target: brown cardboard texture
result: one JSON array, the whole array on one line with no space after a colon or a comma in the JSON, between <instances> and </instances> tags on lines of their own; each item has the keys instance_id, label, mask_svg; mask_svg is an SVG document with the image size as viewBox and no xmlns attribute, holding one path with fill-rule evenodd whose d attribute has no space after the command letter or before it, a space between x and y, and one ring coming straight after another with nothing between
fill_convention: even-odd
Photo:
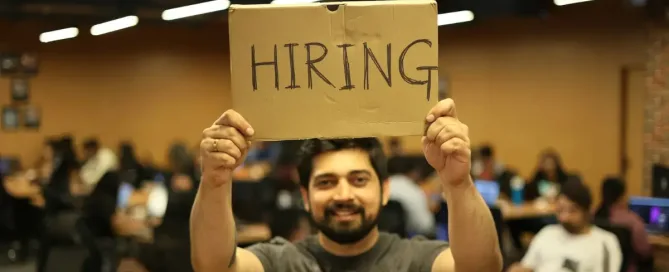
<instances>
[{"instance_id":1,"label":"brown cardboard texture","mask_svg":"<svg viewBox=\"0 0 669 272\"><path fill-rule=\"evenodd\" d=\"M255 139L271 140L423 135L427 111L437 102L438 88L438 32L436 3L432 1L380 1L376 2L353 2L289 5L233 5L229 12L230 54L233 108L244 116L256 131Z\"/></svg>"}]
</instances>

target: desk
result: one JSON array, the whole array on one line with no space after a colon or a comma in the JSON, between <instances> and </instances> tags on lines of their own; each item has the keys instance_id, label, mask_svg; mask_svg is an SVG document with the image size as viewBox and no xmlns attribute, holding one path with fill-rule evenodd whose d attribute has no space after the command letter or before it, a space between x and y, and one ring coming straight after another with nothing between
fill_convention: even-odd
<instances>
[{"instance_id":1,"label":"desk","mask_svg":"<svg viewBox=\"0 0 669 272\"><path fill-rule=\"evenodd\" d=\"M669 271L669 236L653 234L649 234L648 238L651 245L653 246L654 264L656 271Z\"/></svg>"},{"instance_id":2,"label":"desk","mask_svg":"<svg viewBox=\"0 0 669 272\"><path fill-rule=\"evenodd\" d=\"M649 234L649 242L652 246L656 247L660 247L669 249L669 236L663 235L653 234Z\"/></svg>"},{"instance_id":3,"label":"desk","mask_svg":"<svg viewBox=\"0 0 669 272\"><path fill-rule=\"evenodd\" d=\"M554 215L555 211L554 205L547 204L545 205L538 205L531 203L525 203L521 205L516 205L505 203L501 203L497 206L501 209L504 220L514 220L531 218L544 217Z\"/></svg>"}]
</instances>

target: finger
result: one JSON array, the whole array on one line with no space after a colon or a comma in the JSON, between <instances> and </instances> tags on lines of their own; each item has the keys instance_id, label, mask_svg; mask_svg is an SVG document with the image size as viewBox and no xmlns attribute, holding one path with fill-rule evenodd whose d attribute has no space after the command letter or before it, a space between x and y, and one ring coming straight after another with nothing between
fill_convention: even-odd
<instances>
[{"instance_id":1,"label":"finger","mask_svg":"<svg viewBox=\"0 0 669 272\"><path fill-rule=\"evenodd\" d=\"M242 132L245 136L249 137L253 136L254 132L253 128L251 126L240 114L233 110L228 110L220 116L213 125L229 126L233 127Z\"/></svg>"},{"instance_id":2,"label":"finger","mask_svg":"<svg viewBox=\"0 0 669 272\"><path fill-rule=\"evenodd\" d=\"M455 126L459 124L459 123L456 119L449 117L440 117L442 118L437 118L435 121L430 124L427 130L425 135L429 141L435 141L437 137L441 132L443 130L448 126Z\"/></svg>"},{"instance_id":3,"label":"finger","mask_svg":"<svg viewBox=\"0 0 669 272\"><path fill-rule=\"evenodd\" d=\"M469 155L470 151L469 147L469 143L464 140L465 139L457 138L452 138L452 139L444 143L439 147L446 156L459 154L462 155Z\"/></svg>"},{"instance_id":4,"label":"finger","mask_svg":"<svg viewBox=\"0 0 669 272\"><path fill-rule=\"evenodd\" d=\"M442 129L437 137L436 136L435 142L438 146L454 138L459 138L468 143L469 143L469 139L466 132L466 126L458 122L454 124L448 124L444 126L444 129Z\"/></svg>"},{"instance_id":5,"label":"finger","mask_svg":"<svg viewBox=\"0 0 669 272\"><path fill-rule=\"evenodd\" d=\"M219 149L217 150L213 150L219 152L226 153L231 156L237 160L241 158L243 154L241 149L230 140L223 139L219 140L213 139L212 142L212 149L215 141L216 145L216 149Z\"/></svg>"},{"instance_id":6,"label":"finger","mask_svg":"<svg viewBox=\"0 0 669 272\"><path fill-rule=\"evenodd\" d=\"M214 168L214 169L219 168L227 168L234 167L236 164L237 160L233 157L226 153L217 152L213 153L208 153L207 156L206 164L208 164Z\"/></svg>"},{"instance_id":7,"label":"finger","mask_svg":"<svg viewBox=\"0 0 669 272\"><path fill-rule=\"evenodd\" d=\"M241 150L247 150L250 146L249 142L240 131L235 128L217 125L215 125L205 130L203 134L204 139L208 138L219 139L226 139L230 140Z\"/></svg>"},{"instance_id":8,"label":"finger","mask_svg":"<svg viewBox=\"0 0 669 272\"><path fill-rule=\"evenodd\" d=\"M435 120L440 117L447 116L454 117L452 118L457 118L457 115L454 101L450 98L448 98L438 102L428 113L426 120L429 124Z\"/></svg>"}]
</instances>

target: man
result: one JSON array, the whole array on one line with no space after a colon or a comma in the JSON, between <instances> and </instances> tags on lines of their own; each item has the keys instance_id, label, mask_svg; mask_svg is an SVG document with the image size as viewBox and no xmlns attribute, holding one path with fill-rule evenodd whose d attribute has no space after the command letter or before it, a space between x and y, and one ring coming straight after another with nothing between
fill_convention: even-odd
<instances>
[{"instance_id":1,"label":"man","mask_svg":"<svg viewBox=\"0 0 669 272\"><path fill-rule=\"evenodd\" d=\"M107 172L115 170L118 168L118 159L111 149L101 147L99 143L96 139L89 139L83 143L85 160L80 172L80 176L84 186L84 191L89 191L93 189L98 182Z\"/></svg>"},{"instance_id":2,"label":"man","mask_svg":"<svg viewBox=\"0 0 669 272\"><path fill-rule=\"evenodd\" d=\"M422 140L424 155L440 176L444 189L444 196L450 207L449 215L451 236L450 249L446 243L437 241L403 240L395 236L378 232L376 224L381 206L387 203L389 194L385 157L377 139L339 140L326 141L310 140L305 144L303 159L298 167L305 207L319 230L318 234L295 244L279 239L245 249L237 248L235 242L235 227L231 205L231 172L245 159L254 131L242 116L231 110L227 111L209 128L205 129L201 146L203 177L191 216L191 236L193 265L196 271L233 271L237 272L288 271L296 272L317 271L373 271L430 272L469 271L501 271L501 258L494 223L488 208L476 190L470 177L470 156L468 128L458 120L453 101L449 99L440 102L428 112L425 121L429 126Z\"/></svg>"},{"instance_id":3,"label":"man","mask_svg":"<svg viewBox=\"0 0 669 272\"><path fill-rule=\"evenodd\" d=\"M554 272L558 271L573 272L605 272L620 271L622 260L622 255L618 240L615 235L592 225L590 221L590 208L592 200L588 188L578 180L569 180L563 187L557 199L557 217L560 224L544 227L534 238L527 253L520 264L516 264L508 271L513 272Z\"/></svg>"},{"instance_id":4,"label":"man","mask_svg":"<svg viewBox=\"0 0 669 272\"><path fill-rule=\"evenodd\" d=\"M417 161L409 157L394 157L389 160L388 164L390 186L390 199L399 202L404 210L406 215L406 228L407 233L434 236L435 224L435 219L434 215L430 209L429 202L426 194L416 182L421 179L420 166Z\"/></svg>"},{"instance_id":5,"label":"man","mask_svg":"<svg viewBox=\"0 0 669 272\"><path fill-rule=\"evenodd\" d=\"M504 165L500 163L495 159L493 147L489 145L483 145L479 150L479 158L474 161L472 168L472 172L473 176L477 179L490 180L497 180L503 174L505 170Z\"/></svg>"}]
</instances>

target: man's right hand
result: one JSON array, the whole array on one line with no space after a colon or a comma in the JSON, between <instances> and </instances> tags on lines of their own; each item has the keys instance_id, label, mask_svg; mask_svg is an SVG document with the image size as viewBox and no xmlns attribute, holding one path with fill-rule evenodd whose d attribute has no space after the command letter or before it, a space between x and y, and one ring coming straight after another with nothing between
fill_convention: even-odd
<instances>
[{"instance_id":1,"label":"man's right hand","mask_svg":"<svg viewBox=\"0 0 669 272\"><path fill-rule=\"evenodd\" d=\"M240 114L233 110L228 110L215 121L213 125L203 131L203 138L200 144L200 154L202 161L202 172L203 182L213 186L219 186L232 181L232 171L242 163L245 159L251 144L250 140L254 133L254 131L250 125Z\"/></svg>"}]
</instances>

